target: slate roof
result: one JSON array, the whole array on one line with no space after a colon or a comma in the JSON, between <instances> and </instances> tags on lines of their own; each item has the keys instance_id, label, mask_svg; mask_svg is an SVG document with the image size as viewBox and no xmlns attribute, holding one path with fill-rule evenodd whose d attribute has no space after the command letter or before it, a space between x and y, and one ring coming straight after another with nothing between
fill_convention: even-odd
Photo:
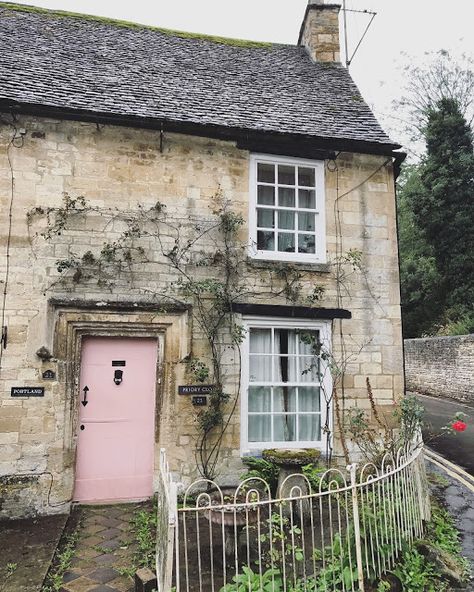
<instances>
[{"instance_id":1,"label":"slate roof","mask_svg":"<svg viewBox=\"0 0 474 592\"><path fill-rule=\"evenodd\" d=\"M305 49L299 46L224 42L141 26L130 26L81 15L67 15L40 9L27 10L19 5L0 3L0 106L12 103L39 105L50 108L76 110L132 118L202 125L313 138L368 142L388 148L395 146L381 128L344 67L330 67L313 63Z\"/></svg>"}]
</instances>

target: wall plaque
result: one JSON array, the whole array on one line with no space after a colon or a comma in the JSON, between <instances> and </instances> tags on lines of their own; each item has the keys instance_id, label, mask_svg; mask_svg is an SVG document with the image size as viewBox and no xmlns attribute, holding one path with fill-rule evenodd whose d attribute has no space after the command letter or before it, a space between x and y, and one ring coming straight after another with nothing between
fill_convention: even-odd
<instances>
[{"instance_id":1,"label":"wall plaque","mask_svg":"<svg viewBox=\"0 0 474 592\"><path fill-rule=\"evenodd\" d=\"M55 372L52 370L49 369L44 372L43 371L42 378L45 380L55 380L56 376Z\"/></svg>"},{"instance_id":2,"label":"wall plaque","mask_svg":"<svg viewBox=\"0 0 474 592\"><path fill-rule=\"evenodd\" d=\"M205 396L193 396L192 399L192 404L195 406L203 406L207 405L207 397Z\"/></svg>"},{"instance_id":3,"label":"wall plaque","mask_svg":"<svg viewBox=\"0 0 474 592\"><path fill-rule=\"evenodd\" d=\"M11 387L11 397L44 397L44 387Z\"/></svg>"},{"instance_id":4,"label":"wall plaque","mask_svg":"<svg viewBox=\"0 0 474 592\"><path fill-rule=\"evenodd\" d=\"M213 385L179 385L178 388L178 393L181 395L207 395L212 393L212 390L216 387Z\"/></svg>"}]
</instances>

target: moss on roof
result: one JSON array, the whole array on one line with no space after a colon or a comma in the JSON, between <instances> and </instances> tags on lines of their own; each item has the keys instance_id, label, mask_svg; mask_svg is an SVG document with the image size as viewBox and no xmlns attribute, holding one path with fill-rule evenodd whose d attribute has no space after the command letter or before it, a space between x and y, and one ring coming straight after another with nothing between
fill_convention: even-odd
<instances>
[{"instance_id":1,"label":"moss on roof","mask_svg":"<svg viewBox=\"0 0 474 592\"><path fill-rule=\"evenodd\" d=\"M132 22L98 16L59 10L51 10L39 7L8 2L0 2L0 9L11 10L17 12L37 13L57 18L65 18L97 22L97 23L132 29L142 29L154 31L173 36L188 39L202 40L222 44L246 48L267 48L275 45L269 42L260 42L241 39L237 39L194 33L163 28Z\"/></svg>"}]
</instances>

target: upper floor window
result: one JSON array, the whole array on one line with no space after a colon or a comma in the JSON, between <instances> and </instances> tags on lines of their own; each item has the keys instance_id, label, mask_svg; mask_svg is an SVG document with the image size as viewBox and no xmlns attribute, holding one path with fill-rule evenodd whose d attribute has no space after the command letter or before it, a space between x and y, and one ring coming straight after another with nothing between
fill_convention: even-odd
<instances>
[{"instance_id":1,"label":"upper floor window","mask_svg":"<svg viewBox=\"0 0 474 592\"><path fill-rule=\"evenodd\" d=\"M252 155L251 160L250 213L249 217L251 254L255 258L285 261L326 262L324 199L324 162L269 156Z\"/></svg>"}]
</instances>

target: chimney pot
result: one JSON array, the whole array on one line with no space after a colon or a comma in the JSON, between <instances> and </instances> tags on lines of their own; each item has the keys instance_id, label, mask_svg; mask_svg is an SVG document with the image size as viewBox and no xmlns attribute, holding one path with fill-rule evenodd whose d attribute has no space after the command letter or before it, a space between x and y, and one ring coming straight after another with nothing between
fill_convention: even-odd
<instances>
[{"instance_id":1,"label":"chimney pot","mask_svg":"<svg viewBox=\"0 0 474 592\"><path fill-rule=\"evenodd\" d=\"M304 46L314 61L318 62L333 63L340 63L339 20L339 13L341 6L338 4L325 4L323 0L308 0L308 4L300 33L298 44Z\"/></svg>"}]
</instances>

